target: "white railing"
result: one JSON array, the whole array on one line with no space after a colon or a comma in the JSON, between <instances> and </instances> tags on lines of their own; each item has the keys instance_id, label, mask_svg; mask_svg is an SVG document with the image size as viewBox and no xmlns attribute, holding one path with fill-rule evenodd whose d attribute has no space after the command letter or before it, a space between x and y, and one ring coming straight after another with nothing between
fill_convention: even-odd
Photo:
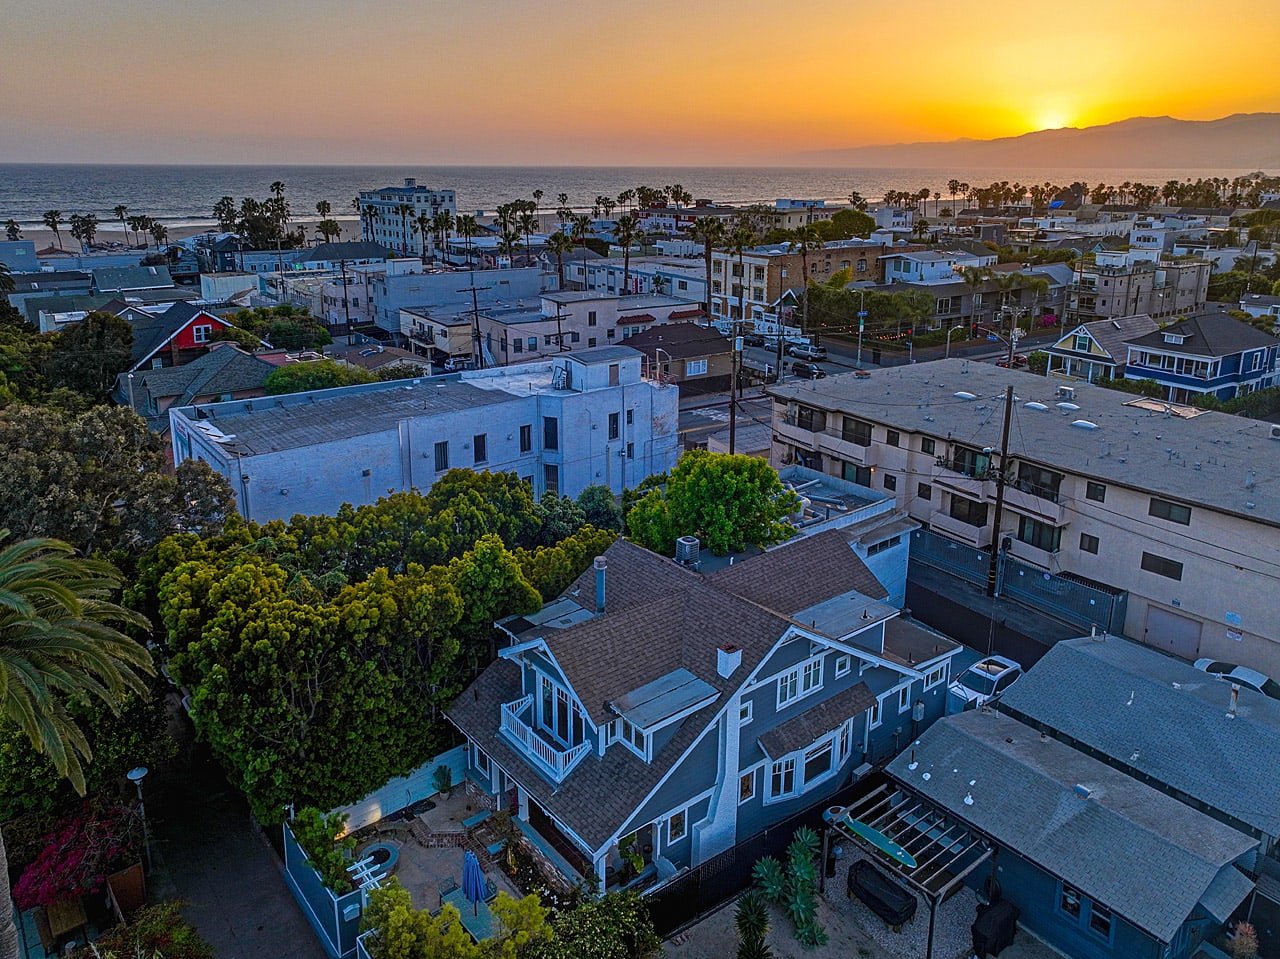
<instances>
[{"instance_id":1,"label":"white railing","mask_svg":"<svg viewBox=\"0 0 1280 959\"><path fill-rule=\"evenodd\" d=\"M532 706L532 696L526 696L501 706L501 730L508 738L521 747L525 753L539 762L556 781L560 781L590 751L591 743L585 741L567 750L562 750L548 743L536 734L530 724L520 717Z\"/></svg>"}]
</instances>

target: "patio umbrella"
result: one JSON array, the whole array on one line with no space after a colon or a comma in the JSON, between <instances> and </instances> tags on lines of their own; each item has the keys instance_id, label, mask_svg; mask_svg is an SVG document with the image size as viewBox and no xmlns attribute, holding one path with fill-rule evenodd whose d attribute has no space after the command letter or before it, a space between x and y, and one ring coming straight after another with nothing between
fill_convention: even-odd
<instances>
[{"instance_id":1,"label":"patio umbrella","mask_svg":"<svg viewBox=\"0 0 1280 959\"><path fill-rule=\"evenodd\" d=\"M486 898L487 892L487 883L480 863L474 852L468 851L465 853L462 877L462 889L467 901L473 904L473 914L478 914L478 903Z\"/></svg>"}]
</instances>

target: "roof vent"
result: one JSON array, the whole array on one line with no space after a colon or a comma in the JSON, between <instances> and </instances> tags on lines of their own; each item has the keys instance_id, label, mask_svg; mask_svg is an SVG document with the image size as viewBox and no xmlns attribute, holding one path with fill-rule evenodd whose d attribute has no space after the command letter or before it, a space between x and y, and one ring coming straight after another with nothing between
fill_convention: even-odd
<instances>
[{"instance_id":1,"label":"roof vent","mask_svg":"<svg viewBox=\"0 0 1280 959\"><path fill-rule=\"evenodd\" d=\"M1095 430L1099 428L1098 424L1084 419L1079 419L1072 422L1072 426L1080 429L1089 430Z\"/></svg>"},{"instance_id":2,"label":"roof vent","mask_svg":"<svg viewBox=\"0 0 1280 959\"><path fill-rule=\"evenodd\" d=\"M717 672L720 678L729 679L741 664L742 658L742 648L732 644L725 644L717 647Z\"/></svg>"},{"instance_id":3,"label":"roof vent","mask_svg":"<svg viewBox=\"0 0 1280 959\"><path fill-rule=\"evenodd\" d=\"M685 566L696 566L699 560L700 542L696 536L682 536L677 539L675 559L678 564Z\"/></svg>"},{"instance_id":4,"label":"roof vent","mask_svg":"<svg viewBox=\"0 0 1280 959\"><path fill-rule=\"evenodd\" d=\"M1065 412L1071 412L1078 411L1081 407L1077 404L1070 402L1059 402L1056 404L1057 408Z\"/></svg>"},{"instance_id":5,"label":"roof vent","mask_svg":"<svg viewBox=\"0 0 1280 959\"><path fill-rule=\"evenodd\" d=\"M955 398L966 401L972 401L978 398L975 394L967 391L959 391L953 394Z\"/></svg>"},{"instance_id":6,"label":"roof vent","mask_svg":"<svg viewBox=\"0 0 1280 959\"><path fill-rule=\"evenodd\" d=\"M1046 411L1050 408L1046 404L1036 401L1031 401L1024 404L1024 408L1036 411Z\"/></svg>"},{"instance_id":7,"label":"roof vent","mask_svg":"<svg viewBox=\"0 0 1280 959\"><path fill-rule=\"evenodd\" d=\"M1092 796L1093 790L1089 787L1085 785L1077 783L1073 788L1074 793L1082 798L1087 799Z\"/></svg>"}]
</instances>

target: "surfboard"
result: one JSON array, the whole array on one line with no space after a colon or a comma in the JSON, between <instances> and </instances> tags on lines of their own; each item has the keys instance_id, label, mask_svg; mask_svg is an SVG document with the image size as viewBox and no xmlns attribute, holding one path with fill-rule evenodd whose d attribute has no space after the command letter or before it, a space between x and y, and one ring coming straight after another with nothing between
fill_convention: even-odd
<instances>
[{"instance_id":1,"label":"surfboard","mask_svg":"<svg viewBox=\"0 0 1280 959\"><path fill-rule=\"evenodd\" d=\"M914 857L902 847L885 834L860 821L852 819L846 815L839 824L853 834L867 841L891 858L908 868L912 869L916 868L918 864Z\"/></svg>"}]
</instances>

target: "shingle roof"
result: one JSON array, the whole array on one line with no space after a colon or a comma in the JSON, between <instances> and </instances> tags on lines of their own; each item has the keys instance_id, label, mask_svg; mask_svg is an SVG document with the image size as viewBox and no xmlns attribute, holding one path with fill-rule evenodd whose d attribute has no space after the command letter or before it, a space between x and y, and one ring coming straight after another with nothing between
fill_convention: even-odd
<instances>
[{"instance_id":1,"label":"shingle roof","mask_svg":"<svg viewBox=\"0 0 1280 959\"><path fill-rule=\"evenodd\" d=\"M131 322L134 334L133 349L133 361L135 366L161 346L192 319L202 313L213 316L201 308L185 301L177 301L162 312L154 314L136 310L129 310L122 315Z\"/></svg>"},{"instance_id":2,"label":"shingle roof","mask_svg":"<svg viewBox=\"0 0 1280 959\"><path fill-rule=\"evenodd\" d=\"M1187 317L1159 330L1129 341L1128 346L1151 348L1169 352L1201 356L1228 356L1242 351L1280 344L1279 339L1231 316L1225 312L1210 311ZM1167 334L1180 334L1187 338L1181 343L1170 343L1165 340Z\"/></svg>"},{"instance_id":3,"label":"shingle roof","mask_svg":"<svg viewBox=\"0 0 1280 959\"><path fill-rule=\"evenodd\" d=\"M1240 301L1242 306L1246 305L1263 308L1275 306L1280 306L1280 296L1267 294L1251 293L1247 293L1242 296Z\"/></svg>"},{"instance_id":4,"label":"shingle roof","mask_svg":"<svg viewBox=\"0 0 1280 959\"><path fill-rule=\"evenodd\" d=\"M1272 837L1280 834L1280 703L1252 690L1241 688L1236 719L1227 719L1230 685L1171 657L1129 641L1109 636L1105 641L1079 639L1056 643L1027 675L1009 688L1000 709L1067 737L1105 757L1114 764L1185 794Z\"/></svg>"},{"instance_id":5,"label":"shingle roof","mask_svg":"<svg viewBox=\"0 0 1280 959\"><path fill-rule=\"evenodd\" d=\"M1237 884L1218 882L1220 874L1256 845L1257 841L1054 739L1043 741L1033 729L1007 716L972 710L934 723L907 752L890 762L889 773L910 788L1167 944L1205 895L1221 910L1225 893L1247 892Z\"/></svg>"},{"instance_id":6,"label":"shingle roof","mask_svg":"<svg viewBox=\"0 0 1280 959\"><path fill-rule=\"evenodd\" d=\"M224 345L212 350L189 363L180 366L141 371L134 374L134 406L142 413L147 396L154 398L176 398L173 405L178 406L188 405L197 397L214 393L238 392L261 387L275 366L229 345ZM127 385L123 393L117 388L117 394L127 397ZM166 413L163 421L169 421ZM121 374L122 379L129 374Z\"/></svg>"},{"instance_id":7,"label":"shingle roof","mask_svg":"<svg viewBox=\"0 0 1280 959\"><path fill-rule=\"evenodd\" d=\"M1067 336L1073 336L1077 330L1085 329L1106 353L1114 363L1123 364L1126 360L1126 348L1128 343L1140 337L1159 329L1159 325L1147 313L1084 323ZM1078 355L1085 355L1096 358L1096 354L1081 354L1066 347L1052 347L1051 352L1068 352Z\"/></svg>"},{"instance_id":8,"label":"shingle roof","mask_svg":"<svg viewBox=\"0 0 1280 959\"><path fill-rule=\"evenodd\" d=\"M846 539L839 530L831 530L768 551L759 556L716 572L708 579L716 587L786 615L806 609L833 597L854 590L873 599L885 599L889 593L852 551Z\"/></svg>"},{"instance_id":9,"label":"shingle roof","mask_svg":"<svg viewBox=\"0 0 1280 959\"><path fill-rule=\"evenodd\" d=\"M138 266L100 268L92 270L94 285L96 292L114 292L165 287L172 287L173 283L167 266Z\"/></svg>"},{"instance_id":10,"label":"shingle roof","mask_svg":"<svg viewBox=\"0 0 1280 959\"><path fill-rule=\"evenodd\" d=\"M673 323L655 326L629 337L625 341L626 345L653 355L658 347L672 359L725 354L730 351L730 341L715 328L701 327L691 323Z\"/></svg>"},{"instance_id":11,"label":"shingle roof","mask_svg":"<svg viewBox=\"0 0 1280 959\"><path fill-rule=\"evenodd\" d=\"M769 758L777 758L811 745L822 736L833 731L849 718L867 711L876 701L876 696L866 684L860 682L786 721L763 734L758 739L759 744Z\"/></svg>"}]
</instances>

